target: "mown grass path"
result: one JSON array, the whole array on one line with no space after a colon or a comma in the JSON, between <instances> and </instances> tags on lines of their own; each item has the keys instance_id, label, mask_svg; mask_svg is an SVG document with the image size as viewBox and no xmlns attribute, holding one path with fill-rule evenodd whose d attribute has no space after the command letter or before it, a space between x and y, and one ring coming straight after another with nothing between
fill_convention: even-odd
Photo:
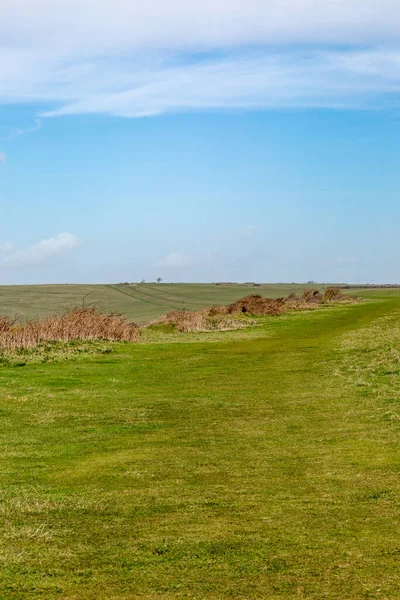
<instances>
[{"instance_id":1,"label":"mown grass path","mask_svg":"<svg viewBox=\"0 0 400 600\"><path fill-rule=\"evenodd\" d=\"M374 419L374 396L341 374L346 364L337 342L342 334L366 327L380 317L400 309L400 298L393 297L363 304L267 319L261 333L234 332L190 343L120 345L113 354L73 362L0 369L1 403L1 495L0 598L74 598L78 599L133 598L252 599L311 598L320 599L399 598L397 572L400 547L396 527L398 516L398 422ZM355 353L350 360L361 360Z\"/></svg>"}]
</instances>

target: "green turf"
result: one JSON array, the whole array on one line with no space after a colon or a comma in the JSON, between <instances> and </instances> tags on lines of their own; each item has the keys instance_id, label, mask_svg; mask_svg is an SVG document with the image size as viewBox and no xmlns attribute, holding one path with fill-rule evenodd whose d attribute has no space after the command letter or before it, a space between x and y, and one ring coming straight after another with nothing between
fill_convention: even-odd
<instances>
[{"instance_id":1,"label":"green turf","mask_svg":"<svg viewBox=\"0 0 400 600\"><path fill-rule=\"evenodd\" d=\"M286 296L291 292L300 293L305 286L298 284L274 284L257 287L236 284L222 286L210 284L153 284L149 283L124 286L114 285L52 285L30 286L0 286L0 315L13 317L17 315L24 319L40 317L70 307L81 306L84 299L87 304L95 303L106 312L121 312L131 320L141 324L157 318L168 311L182 308L195 309L217 304L228 304L246 295L257 293L272 297Z\"/></svg>"},{"instance_id":2,"label":"green turf","mask_svg":"<svg viewBox=\"0 0 400 600\"><path fill-rule=\"evenodd\" d=\"M1 403L0 599L155 599L188 598L195 600L240 599L324 599L399 598L398 563L400 552L398 533L399 452L400 298L393 294L377 299L364 303L264 319L262 326L243 331L187 336L172 335L170 342L115 346L111 354L90 356L53 364L29 364L24 367L0 367Z\"/></svg>"}]
</instances>

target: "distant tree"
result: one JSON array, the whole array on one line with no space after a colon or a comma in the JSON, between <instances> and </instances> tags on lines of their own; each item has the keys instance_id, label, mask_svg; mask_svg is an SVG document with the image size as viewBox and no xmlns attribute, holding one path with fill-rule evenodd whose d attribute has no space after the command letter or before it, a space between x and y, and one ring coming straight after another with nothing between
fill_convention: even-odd
<instances>
[{"instance_id":1,"label":"distant tree","mask_svg":"<svg viewBox=\"0 0 400 600\"><path fill-rule=\"evenodd\" d=\"M156 281L158 282L156 283L161 283L162 282L162 278L160 277L158 277Z\"/></svg>"},{"instance_id":2,"label":"distant tree","mask_svg":"<svg viewBox=\"0 0 400 600\"><path fill-rule=\"evenodd\" d=\"M144 284L146 280L144 279L142 279L140 283L143 284Z\"/></svg>"}]
</instances>

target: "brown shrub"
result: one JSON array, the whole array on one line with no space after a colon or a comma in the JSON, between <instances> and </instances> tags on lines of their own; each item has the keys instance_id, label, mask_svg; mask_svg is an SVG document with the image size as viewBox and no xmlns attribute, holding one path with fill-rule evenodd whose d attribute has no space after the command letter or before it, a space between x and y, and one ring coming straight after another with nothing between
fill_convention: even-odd
<instances>
[{"instance_id":1,"label":"brown shrub","mask_svg":"<svg viewBox=\"0 0 400 600\"><path fill-rule=\"evenodd\" d=\"M338 299L340 295L340 288L338 287L329 287L325 290L324 295L324 300L328 302L329 302L335 299Z\"/></svg>"},{"instance_id":2,"label":"brown shrub","mask_svg":"<svg viewBox=\"0 0 400 600\"><path fill-rule=\"evenodd\" d=\"M308 298L308 302L310 303L317 304L321 303L324 299L324 297L318 290L314 290L311 296L311 297Z\"/></svg>"},{"instance_id":3,"label":"brown shrub","mask_svg":"<svg viewBox=\"0 0 400 600\"><path fill-rule=\"evenodd\" d=\"M305 288L302 293L302 300L305 302L309 302L315 293L319 293L318 290L317 290L310 288Z\"/></svg>"},{"instance_id":4,"label":"brown shrub","mask_svg":"<svg viewBox=\"0 0 400 600\"><path fill-rule=\"evenodd\" d=\"M123 316L116 314L103 314L95 308L76 308L59 315L48 316L40 320L33 320L17 326L6 319L0 319L0 349L32 348L45 341L97 340L118 341L139 341L139 330L136 325L127 321Z\"/></svg>"},{"instance_id":5,"label":"brown shrub","mask_svg":"<svg viewBox=\"0 0 400 600\"><path fill-rule=\"evenodd\" d=\"M259 295L249 295L229 305L227 311L229 314L246 313L257 316L278 315L286 311L285 301L281 298L277 299L266 298Z\"/></svg>"}]
</instances>

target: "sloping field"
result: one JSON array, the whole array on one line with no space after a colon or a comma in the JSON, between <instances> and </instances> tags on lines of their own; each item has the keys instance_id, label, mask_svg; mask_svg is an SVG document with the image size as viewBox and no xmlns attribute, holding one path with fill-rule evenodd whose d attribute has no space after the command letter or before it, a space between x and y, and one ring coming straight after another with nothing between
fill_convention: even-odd
<instances>
[{"instance_id":1,"label":"sloping field","mask_svg":"<svg viewBox=\"0 0 400 600\"><path fill-rule=\"evenodd\" d=\"M196 309L216 304L228 304L248 294L257 293L272 297L286 296L291 292L300 293L305 286L285 284L274 284L257 287L236 284L223 286L208 284L136 284L132 285L50 285L32 286L0 286L0 315L12 317L16 315L24 319L40 317L75 306L81 306L84 298L87 304L96 304L106 312L120 312L139 324L156 318L168 311L185 308ZM319 286L320 290L325 286Z\"/></svg>"},{"instance_id":2,"label":"sloping field","mask_svg":"<svg viewBox=\"0 0 400 600\"><path fill-rule=\"evenodd\" d=\"M397 295L375 301L267 318L255 329L214 334L175 334L168 343L116 344L112 353L52 364L29 364L24 367L0 367L0 449L0 598L5 599L59 598L80 600L189 598L193 600L250 599L398 599L399 499L400 300ZM171 287L158 290L168 295Z\"/></svg>"}]
</instances>

